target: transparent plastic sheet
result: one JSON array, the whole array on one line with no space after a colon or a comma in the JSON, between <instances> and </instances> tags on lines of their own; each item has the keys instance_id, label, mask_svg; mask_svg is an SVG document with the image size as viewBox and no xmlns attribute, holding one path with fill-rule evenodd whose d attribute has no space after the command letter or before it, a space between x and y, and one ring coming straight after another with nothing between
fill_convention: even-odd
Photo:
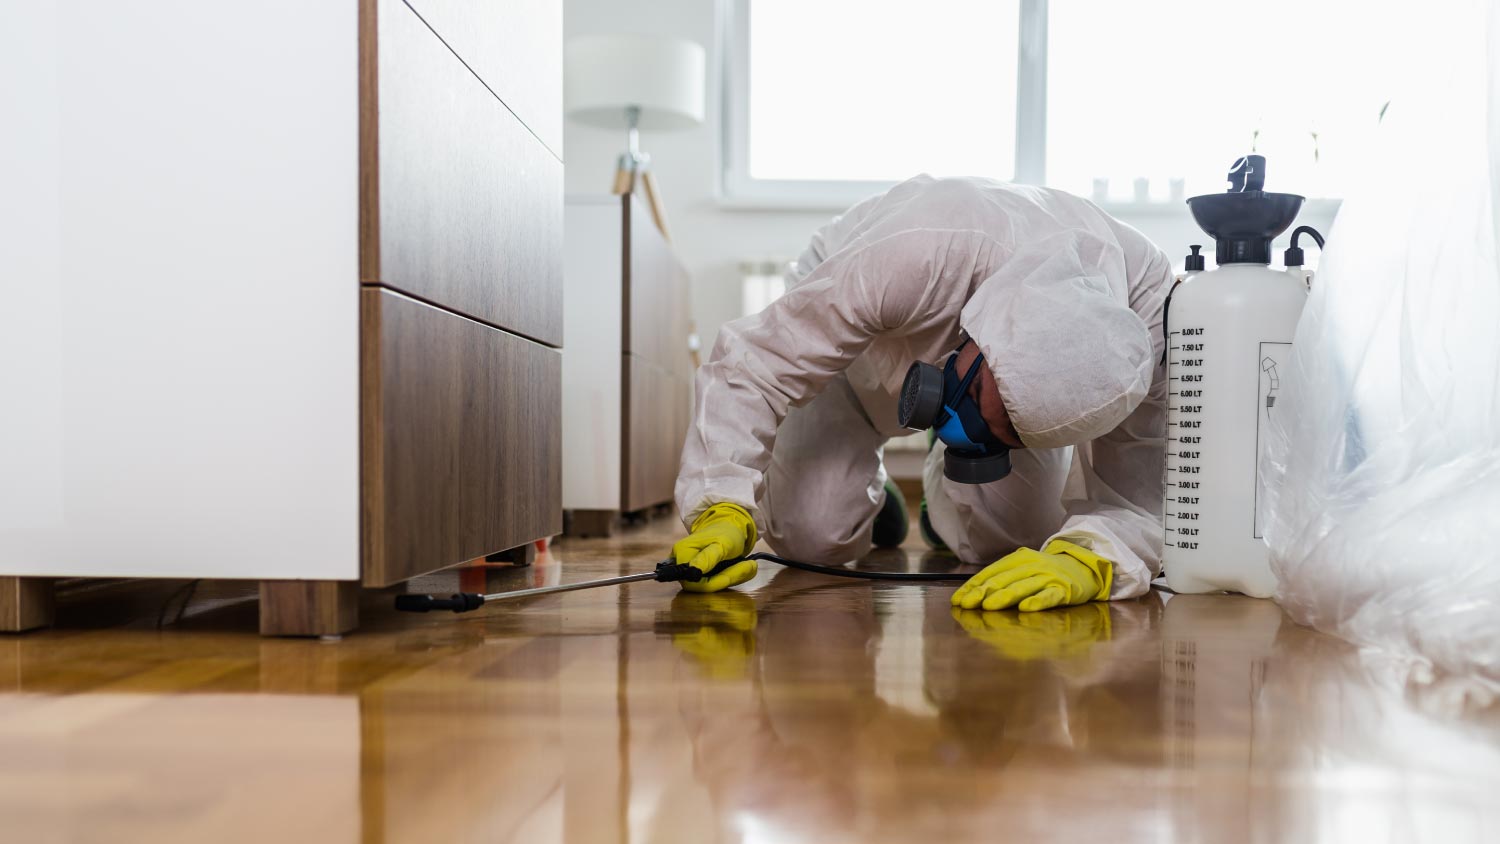
<instances>
[{"instance_id":1,"label":"transparent plastic sheet","mask_svg":"<svg viewBox=\"0 0 1500 844\"><path fill-rule=\"evenodd\" d=\"M1394 58L1412 70L1411 88L1391 101L1361 186L1347 198L1333 227L1294 345L1293 361L1263 472L1268 473L1267 536L1279 585L1276 598L1296 620L1405 660L1418 680L1444 674L1471 676L1489 693L1500 687L1500 272L1496 251L1500 196L1500 69L1494 3L1468 0L1429 6L1423 34L1404 47L1416 53Z\"/></svg>"}]
</instances>

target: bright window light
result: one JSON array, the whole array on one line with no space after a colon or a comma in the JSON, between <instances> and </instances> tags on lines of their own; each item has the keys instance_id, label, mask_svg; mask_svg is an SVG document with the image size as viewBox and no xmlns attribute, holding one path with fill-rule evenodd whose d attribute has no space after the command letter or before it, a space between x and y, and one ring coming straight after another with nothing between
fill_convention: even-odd
<instances>
[{"instance_id":1,"label":"bright window light","mask_svg":"<svg viewBox=\"0 0 1500 844\"><path fill-rule=\"evenodd\" d=\"M1367 0L1262 0L1252 5L1207 3L1197 0L1060 0L1049 4L1047 143L1047 183L1095 199L1159 201L1223 190L1222 175L1234 157L1254 150L1268 157L1268 189L1337 198L1359 173L1353 172L1409 57L1403 49L1404 16L1421 14L1421 4L1372 3Z\"/></svg>"},{"instance_id":2,"label":"bright window light","mask_svg":"<svg viewBox=\"0 0 1500 844\"><path fill-rule=\"evenodd\" d=\"M749 79L748 172L758 180L895 181L926 171L935 175L982 175L1008 179L1014 172L1018 22L1018 0L749 0Z\"/></svg>"}]
</instances>

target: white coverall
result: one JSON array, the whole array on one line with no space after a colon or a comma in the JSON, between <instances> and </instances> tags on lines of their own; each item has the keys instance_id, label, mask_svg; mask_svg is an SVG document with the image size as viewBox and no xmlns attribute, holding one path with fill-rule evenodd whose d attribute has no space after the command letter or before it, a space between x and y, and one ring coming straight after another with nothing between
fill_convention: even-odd
<instances>
[{"instance_id":1,"label":"white coverall","mask_svg":"<svg viewBox=\"0 0 1500 844\"><path fill-rule=\"evenodd\" d=\"M1012 474L990 485L965 485L941 476L942 443L929 453L923 487L934 529L965 564L988 564L1021 546L1040 548L1055 537L1090 549L1114 563L1113 599L1142 595L1159 569L1161 555L1166 396L1161 309L1173 278L1168 257L1139 233L1082 199L1058 191L981 179L937 179L921 175L860 203L819 230L791 272L788 292L761 313L725 324L696 381L695 410L675 491L679 510L689 527L708 506L725 501L745 507L777 554L812 562L839 563L861 558L869 549L872 524L884 497L883 444L906 433L896 415L900 386L913 360L940 365L968 333L983 353L1025 449L1012 451Z\"/></svg>"}]
</instances>

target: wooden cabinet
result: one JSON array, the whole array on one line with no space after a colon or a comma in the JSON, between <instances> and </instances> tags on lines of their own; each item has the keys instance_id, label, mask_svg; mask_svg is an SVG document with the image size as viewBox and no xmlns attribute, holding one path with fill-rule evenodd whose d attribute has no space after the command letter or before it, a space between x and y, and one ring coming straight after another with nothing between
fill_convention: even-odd
<instances>
[{"instance_id":1,"label":"wooden cabinet","mask_svg":"<svg viewBox=\"0 0 1500 844\"><path fill-rule=\"evenodd\" d=\"M362 475L364 482L364 580L367 585L382 586L560 532L560 351L494 328L451 315L391 291L368 286L363 293Z\"/></svg>"},{"instance_id":2,"label":"wooden cabinet","mask_svg":"<svg viewBox=\"0 0 1500 844\"><path fill-rule=\"evenodd\" d=\"M689 361L685 338L688 333L690 293L687 288L687 276L676 254L657 228L642 201L633 197L622 205L626 248L622 261L624 277L623 351L648 360L675 374L686 374Z\"/></svg>"},{"instance_id":3,"label":"wooden cabinet","mask_svg":"<svg viewBox=\"0 0 1500 844\"><path fill-rule=\"evenodd\" d=\"M365 14L375 17L372 34L367 23L364 46L378 57L366 66L361 113L365 125L361 185L365 219L361 277L469 317L555 346L562 343L562 163L407 5L397 0L365 0ZM481 28L500 29L503 15L477 16Z\"/></svg>"},{"instance_id":4,"label":"wooden cabinet","mask_svg":"<svg viewBox=\"0 0 1500 844\"><path fill-rule=\"evenodd\" d=\"M626 353L623 364L625 412L623 418L622 484L620 509L627 512L642 510L672 500L688 420L691 385L686 378L642 357Z\"/></svg>"},{"instance_id":5,"label":"wooden cabinet","mask_svg":"<svg viewBox=\"0 0 1500 844\"><path fill-rule=\"evenodd\" d=\"M557 156L562 156L563 88L562 55L563 31L563 5L555 0L508 0L500 4L478 0L407 0L418 15L527 127Z\"/></svg>"},{"instance_id":6,"label":"wooden cabinet","mask_svg":"<svg viewBox=\"0 0 1500 844\"><path fill-rule=\"evenodd\" d=\"M526 0L513 21L458 0L430 0L410 6L397 0L364 0L364 45L377 59L363 67L362 245L362 576L366 585L383 586L561 532L560 486L562 291L562 162L518 113L549 121L560 115L559 79L529 89L515 57L500 55L496 45L525 40L531 68L558 68L557 4ZM528 108L514 112L495 89L520 91Z\"/></svg>"},{"instance_id":7,"label":"wooden cabinet","mask_svg":"<svg viewBox=\"0 0 1500 844\"><path fill-rule=\"evenodd\" d=\"M689 347L691 331L689 278L675 252L653 223L643 200L629 195L569 198L566 213L565 281L568 346L564 354L564 462L564 508L573 512L575 533L606 533L618 513L644 510L671 502L691 410L692 369Z\"/></svg>"},{"instance_id":8,"label":"wooden cabinet","mask_svg":"<svg viewBox=\"0 0 1500 844\"><path fill-rule=\"evenodd\" d=\"M1 128L0 222L11 248L0 250L0 379L7 407L0 424L0 630L46 623L52 577L236 578L262 580L262 630L279 634L331 634L352 627L359 585L381 586L560 532L562 338L561 1L383 0L315 4L268 0L248 10L218 3L170 7L22 5L8 20L33 48L0 54L0 74L37 83L17 88Z\"/></svg>"}]
</instances>

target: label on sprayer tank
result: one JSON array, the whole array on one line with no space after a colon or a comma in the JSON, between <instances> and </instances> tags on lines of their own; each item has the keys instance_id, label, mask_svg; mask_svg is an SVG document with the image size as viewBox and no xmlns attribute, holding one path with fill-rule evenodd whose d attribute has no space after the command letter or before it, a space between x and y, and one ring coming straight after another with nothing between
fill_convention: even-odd
<instances>
[{"instance_id":1,"label":"label on sprayer tank","mask_svg":"<svg viewBox=\"0 0 1500 844\"><path fill-rule=\"evenodd\" d=\"M1273 342L1261 341L1259 345L1259 380L1255 452L1256 463L1255 508L1253 536L1258 539L1263 538L1263 509L1266 498L1264 478L1261 471L1260 458L1267 453L1268 445L1266 439L1272 418L1276 412L1276 403L1281 387L1281 370L1285 369L1289 362L1292 346L1290 342Z\"/></svg>"}]
</instances>

